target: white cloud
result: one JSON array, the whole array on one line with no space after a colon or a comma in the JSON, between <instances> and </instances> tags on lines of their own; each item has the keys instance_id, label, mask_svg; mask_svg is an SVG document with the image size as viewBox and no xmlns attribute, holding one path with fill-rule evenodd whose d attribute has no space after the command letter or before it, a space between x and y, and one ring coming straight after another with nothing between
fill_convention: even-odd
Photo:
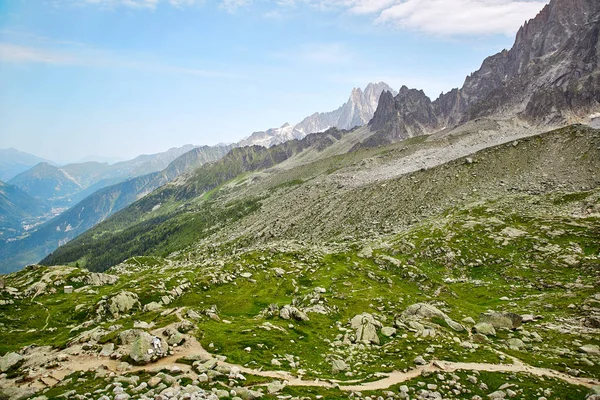
<instances>
[{"instance_id":1,"label":"white cloud","mask_svg":"<svg viewBox=\"0 0 600 400\"><path fill-rule=\"evenodd\" d=\"M383 9L377 19L377 22L394 24L398 26L433 34L446 35L461 35L498 33L512 36L525 21L535 16L545 5L546 1L477 0L408 0Z\"/></svg>"},{"instance_id":2,"label":"white cloud","mask_svg":"<svg viewBox=\"0 0 600 400\"><path fill-rule=\"evenodd\" d=\"M21 63L34 63L57 64L73 64L76 60L69 55L57 51L44 49L35 48L4 43L0 43L0 62Z\"/></svg>"},{"instance_id":3,"label":"white cloud","mask_svg":"<svg viewBox=\"0 0 600 400\"><path fill-rule=\"evenodd\" d=\"M305 0L314 8L327 11L338 10L344 10L349 14L373 16L375 23L382 24L438 35L456 35L493 34L497 33L513 35L525 21L535 16L549 0Z\"/></svg>"},{"instance_id":4,"label":"white cloud","mask_svg":"<svg viewBox=\"0 0 600 400\"><path fill-rule=\"evenodd\" d=\"M184 67L166 64L159 61L134 59L128 56L122 56L101 51L91 48L82 46L66 49L59 49L25 46L6 43L0 43L0 63L11 64L45 64L79 66L95 68L113 68L164 74L185 75L208 78L218 78L239 79L239 75L225 71L197 68L188 66Z\"/></svg>"},{"instance_id":5,"label":"white cloud","mask_svg":"<svg viewBox=\"0 0 600 400\"><path fill-rule=\"evenodd\" d=\"M234 13L241 7L247 6L251 4L253 0L222 0L219 6L219 8L223 9L230 13Z\"/></svg>"}]
</instances>

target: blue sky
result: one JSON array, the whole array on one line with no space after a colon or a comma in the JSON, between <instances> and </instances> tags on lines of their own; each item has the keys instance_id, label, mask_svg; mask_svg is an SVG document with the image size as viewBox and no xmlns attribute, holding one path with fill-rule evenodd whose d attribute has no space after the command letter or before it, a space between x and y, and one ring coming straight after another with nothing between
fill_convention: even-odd
<instances>
[{"instance_id":1,"label":"blue sky","mask_svg":"<svg viewBox=\"0 0 600 400\"><path fill-rule=\"evenodd\" d=\"M466 75L478 68L485 57L512 45L517 28L541 9L547 1L476 0L47 0L0 0L0 148L12 147L60 162L77 160L90 154L125 159L144 153L152 153L187 144L212 144L237 141L255 131L297 122L316 111L331 111L347 100L352 87L363 87L370 81L384 81L398 89L402 84L423 89L431 98L462 84Z\"/></svg>"}]
</instances>

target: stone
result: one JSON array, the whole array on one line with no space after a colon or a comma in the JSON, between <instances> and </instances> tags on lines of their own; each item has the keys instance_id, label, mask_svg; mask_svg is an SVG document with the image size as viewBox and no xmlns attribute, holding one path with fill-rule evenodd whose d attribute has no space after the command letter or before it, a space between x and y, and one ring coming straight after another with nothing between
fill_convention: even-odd
<instances>
[{"instance_id":1,"label":"stone","mask_svg":"<svg viewBox=\"0 0 600 400\"><path fill-rule=\"evenodd\" d=\"M153 344L154 337L146 332L139 332L129 347L129 356L136 364L148 364L156 356L166 355L168 351L168 345L164 340L160 339L160 348L155 348Z\"/></svg>"},{"instance_id":2,"label":"stone","mask_svg":"<svg viewBox=\"0 0 600 400\"><path fill-rule=\"evenodd\" d=\"M2 357L0 357L0 372L6 372L12 368L13 368L23 361L24 357L19 354L14 352L11 352L6 354Z\"/></svg>"},{"instance_id":3,"label":"stone","mask_svg":"<svg viewBox=\"0 0 600 400\"><path fill-rule=\"evenodd\" d=\"M390 337L396 334L397 330L395 328L391 327L382 327L381 330L381 332L384 336L389 337Z\"/></svg>"},{"instance_id":4,"label":"stone","mask_svg":"<svg viewBox=\"0 0 600 400\"><path fill-rule=\"evenodd\" d=\"M476 321L471 317L467 317L462 320L463 324L464 323L472 326L476 324Z\"/></svg>"},{"instance_id":5,"label":"stone","mask_svg":"<svg viewBox=\"0 0 600 400\"><path fill-rule=\"evenodd\" d=\"M473 330L477 333L482 334L488 336L494 336L497 334L493 325L487 322L480 322L473 327Z\"/></svg>"},{"instance_id":6,"label":"stone","mask_svg":"<svg viewBox=\"0 0 600 400\"><path fill-rule=\"evenodd\" d=\"M97 286L112 285L118 281L118 277L113 275L91 272L84 279L84 283L93 286Z\"/></svg>"},{"instance_id":7,"label":"stone","mask_svg":"<svg viewBox=\"0 0 600 400\"><path fill-rule=\"evenodd\" d=\"M348 364L344 361L340 359L334 359L332 362L332 374L336 374L340 372L347 371L349 368Z\"/></svg>"},{"instance_id":8,"label":"stone","mask_svg":"<svg viewBox=\"0 0 600 400\"><path fill-rule=\"evenodd\" d=\"M139 307L139 303L138 296L131 292L126 291L122 291L111 299L109 305L109 310L112 315L116 317L120 314L127 313L136 307Z\"/></svg>"},{"instance_id":9,"label":"stone","mask_svg":"<svg viewBox=\"0 0 600 400\"><path fill-rule=\"evenodd\" d=\"M507 340L507 346L511 349L515 350L519 350L525 347L525 343L520 339L516 338L511 338Z\"/></svg>"},{"instance_id":10,"label":"stone","mask_svg":"<svg viewBox=\"0 0 600 400\"><path fill-rule=\"evenodd\" d=\"M430 319L436 317L442 319L448 318L447 315L435 307L425 303L417 303L408 307L402 314L404 318L409 318L413 317L421 319Z\"/></svg>"},{"instance_id":11,"label":"stone","mask_svg":"<svg viewBox=\"0 0 600 400\"><path fill-rule=\"evenodd\" d=\"M153 302L146 304L143 309L144 311L148 312L152 311L156 311L162 308L162 305L156 302Z\"/></svg>"},{"instance_id":12,"label":"stone","mask_svg":"<svg viewBox=\"0 0 600 400\"><path fill-rule=\"evenodd\" d=\"M274 382L270 382L267 386L267 392L270 394L274 394L279 392L284 389L286 385L284 382L278 381L272 381Z\"/></svg>"},{"instance_id":13,"label":"stone","mask_svg":"<svg viewBox=\"0 0 600 400\"><path fill-rule=\"evenodd\" d=\"M189 309L186 314L188 318L189 318L193 320L197 321L201 319L201 316L195 311L191 309Z\"/></svg>"},{"instance_id":14,"label":"stone","mask_svg":"<svg viewBox=\"0 0 600 400\"><path fill-rule=\"evenodd\" d=\"M485 322L490 324L496 329L508 329L510 330L518 328L522 324L523 318L518 314L507 312L488 312L480 314L479 318L479 322Z\"/></svg>"},{"instance_id":15,"label":"stone","mask_svg":"<svg viewBox=\"0 0 600 400\"><path fill-rule=\"evenodd\" d=\"M104 357L108 357L113 353L114 349L114 343L107 343L103 345L99 355Z\"/></svg>"},{"instance_id":16,"label":"stone","mask_svg":"<svg viewBox=\"0 0 600 400\"><path fill-rule=\"evenodd\" d=\"M180 333L176 331L175 331L168 337L167 342L170 346L176 345L180 345L185 339L185 336Z\"/></svg>"},{"instance_id":17,"label":"stone","mask_svg":"<svg viewBox=\"0 0 600 400\"><path fill-rule=\"evenodd\" d=\"M505 392L501 390L497 390L497 391L491 393L487 395L488 398L492 400L501 400L506 398L506 394Z\"/></svg>"},{"instance_id":18,"label":"stone","mask_svg":"<svg viewBox=\"0 0 600 400\"><path fill-rule=\"evenodd\" d=\"M579 348L580 351L585 353L588 354L600 355L600 348L598 345L588 344L587 344L580 347Z\"/></svg>"},{"instance_id":19,"label":"stone","mask_svg":"<svg viewBox=\"0 0 600 400\"><path fill-rule=\"evenodd\" d=\"M362 313L352 318L350 323L352 328L356 333L356 341L358 342L378 344L380 343L379 338L377 334L377 328L381 328L382 324L374 318L371 314L367 313Z\"/></svg>"},{"instance_id":20,"label":"stone","mask_svg":"<svg viewBox=\"0 0 600 400\"><path fill-rule=\"evenodd\" d=\"M414 360L414 363L417 365L424 365L428 364L426 360L421 356L417 356Z\"/></svg>"},{"instance_id":21,"label":"stone","mask_svg":"<svg viewBox=\"0 0 600 400\"><path fill-rule=\"evenodd\" d=\"M73 286L67 285L66 287L65 285L63 289L65 294L69 294L73 293Z\"/></svg>"}]
</instances>

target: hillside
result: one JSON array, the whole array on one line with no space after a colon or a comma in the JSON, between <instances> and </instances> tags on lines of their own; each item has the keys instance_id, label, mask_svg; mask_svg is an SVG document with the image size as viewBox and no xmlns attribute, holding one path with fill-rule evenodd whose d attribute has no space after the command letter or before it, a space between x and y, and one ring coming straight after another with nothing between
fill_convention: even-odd
<instances>
[{"instance_id":1,"label":"hillside","mask_svg":"<svg viewBox=\"0 0 600 400\"><path fill-rule=\"evenodd\" d=\"M263 150L228 155L247 171L212 191L199 185L199 174L187 176L134 204L58 251L46 262L64 264L70 256L71 266L32 266L4 278L11 291L2 292L1 333L6 339L0 352L20 351L19 358L0 385L22 394L41 391L50 399L65 393L121 394L148 399L160 393L181 396L187 389L204 398L233 390L241 398L394 398L483 398L489 395L520 398L584 399L600 381L598 272L600 233L599 131L577 125L496 145L463 157L407 172L389 169L426 150L442 151L444 140L464 147L466 135L429 137L384 148L359 151L289 168L265 168L276 156ZM78 269L115 249L128 259L122 263L104 258L108 276ZM145 352L154 334L160 338L165 354ZM128 216L144 222L123 229ZM16 387L11 377L25 374L29 377ZM311 148L288 153L287 163ZM19 350L32 342L55 347L35 347ZM74 293L62 293L63 285L73 285ZM152 203L160 198L164 204L156 210Z\"/></svg>"},{"instance_id":2,"label":"hillside","mask_svg":"<svg viewBox=\"0 0 600 400\"><path fill-rule=\"evenodd\" d=\"M0 180L0 236L3 241L13 237L18 236L23 233L27 224L33 224L39 218L45 214L50 212L50 206L42 201L32 198L15 186L6 184Z\"/></svg>"},{"instance_id":3,"label":"hillside","mask_svg":"<svg viewBox=\"0 0 600 400\"><path fill-rule=\"evenodd\" d=\"M64 244L91 228L108 217L182 174L206 163L217 160L227 153L229 147L218 147L202 146L189 151L172 162L162 171L144 175L97 190L66 211L36 228L17 240L4 242L0 248L0 272L7 272L16 270L28 264L37 262L59 246Z\"/></svg>"}]
</instances>

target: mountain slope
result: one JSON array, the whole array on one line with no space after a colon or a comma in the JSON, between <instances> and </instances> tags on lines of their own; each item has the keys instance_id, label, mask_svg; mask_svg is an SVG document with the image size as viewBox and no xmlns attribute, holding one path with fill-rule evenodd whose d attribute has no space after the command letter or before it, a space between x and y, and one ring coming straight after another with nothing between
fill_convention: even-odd
<instances>
[{"instance_id":1,"label":"mountain slope","mask_svg":"<svg viewBox=\"0 0 600 400\"><path fill-rule=\"evenodd\" d=\"M319 242L349 235L372 236L371 228L388 229L393 226L401 226L417 217L441 212L445 206L459 202L466 194L464 187L474 188L488 196L500 196L506 193L506 187L542 189L594 187L599 183L593 172L583 174L574 180L569 171L576 169L595 171L598 131L578 127L542 135L518 145L503 145L477 155L476 175L472 167L462 167L463 161L455 161L407 176L400 173L382 181L377 172L380 164L372 160L393 157L391 162L398 163L413 152L421 152L433 144L420 141L406 146L412 150L388 148L336 156L289 170L275 169L252 173L288 159L300 150L281 145L268 149L257 147L235 149L219 163L199 169L184 181L169 185L136 203L50 255L42 262L49 265L79 261L94 270L117 263L131 256L153 254L164 255L195 243L230 243L235 246L286 238ZM447 152L445 138L441 138L436 151L440 154ZM357 165L362 165L360 179L348 179L357 175ZM217 187L222 188L207 198L206 193ZM555 171L553 179L542 177L550 171ZM156 204L170 205L156 211ZM207 220L207 215L222 217ZM421 183L415 190L413 180ZM439 157L432 153L428 158L435 159ZM501 178L506 184L497 185Z\"/></svg>"},{"instance_id":2,"label":"mountain slope","mask_svg":"<svg viewBox=\"0 0 600 400\"><path fill-rule=\"evenodd\" d=\"M76 237L113 214L182 174L203 164L217 160L225 155L230 149L226 146L218 147L205 146L192 149L172 162L162 171L139 176L96 191L63 213L42 225L25 237L18 240L4 243L0 249L0 271L10 271L37 261L61 245Z\"/></svg>"},{"instance_id":3,"label":"mountain slope","mask_svg":"<svg viewBox=\"0 0 600 400\"><path fill-rule=\"evenodd\" d=\"M600 3L594 0L552 0L535 18L527 22L518 32L513 47L485 59L480 69L466 78L462 87L443 94L434 101L422 96L418 99L400 92L393 104L387 95L369 126L374 133L363 145L374 146L408 138L416 134L429 133L482 117L509 118L518 117L535 125L558 126L577 121L585 121L589 115L600 110L600 67L598 63L600 52Z\"/></svg>"},{"instance_id":4,"label":"mountain slope","mask_svg":"<svg viewBox=\"0 0 600 400\"><path fill-rule=\"evenodd\" d=\"M52 164L50 161L44 159L31 154L19 151L13 148L6 149L0 149L0 180L6 182L22 172L23 172L40 163L45 162Z\"/></svg>"},{"instance_id":5,"label":"mountain slope","mask_svg":"<svg viewBox=\"0 0 600 400\"><path fill-rule=\"evenodd\" d=\"M295 125L285 124L279 128L273 128L265 131L255 132L247 138L239 142L238 146L246 146L257 145L269 147L295 139L301 139L310 134L324 131L332 127L344 130L350 129L367 124L375 112L381 93L385 91L396 93L393 89L383 82L369 83L364 90L357 88L353 89L347 102L335 110L330 112L314 113Z\"/></svg>"},{"instance_id":6,"label":"mountain slope","mask_svg":"<svg viewBox=\"0 0 600 400\"><path fill-rule=\"evenodd\" d=\"M44 162L37 165L11 179L8 183L18 187L30 196L42 200L61 206L68 204L69 198L83 189L83 186L74 178L62 169Z\"/></svg>"},{"instance_id":7,"label":"mountain slope","mask_svg":"<svg viewBox=\"0 0 600 400\"><path fill-rule=\"evenodd\" d=\"M0 181L0 240L4 241L9 238L19 235L24 231L24 223L30 222L50 211L49 205L37 199L31 197L17 187Z\"/></svg>"}]
</instances>

